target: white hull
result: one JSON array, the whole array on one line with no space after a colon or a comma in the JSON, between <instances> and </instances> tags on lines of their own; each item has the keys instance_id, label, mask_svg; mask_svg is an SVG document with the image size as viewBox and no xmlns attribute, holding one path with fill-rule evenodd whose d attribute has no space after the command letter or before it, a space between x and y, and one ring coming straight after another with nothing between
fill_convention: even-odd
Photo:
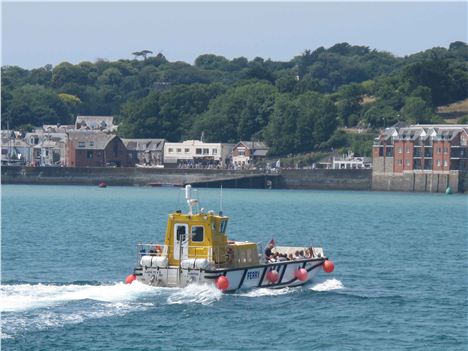
<instances>
[{"instance_id":1,"label":"white hull","mask_svg":"<svg viewBox=\"0 0 468 351\"><path fill-rule=\"evenodd\" d=\"M271 263L249 267L206 269L197 269L173 267L154 267L140 266L135 269L135 273L137 280L148 285L174 287L183 287L193 283L209 283L214 284L215 280L220 276L225 276L229 282L229 286L225 292L258 288L276 288L291 287L303 285L312 280L322 268L323 262L327 259L324 257L294 261L287 261ZM306 280L302 281L296 278L295 273L300 268L306 269L308 273ZM267 273L271 270L276 270L278 273L278 280L273 283L267 280Z\"/></svg>"}]
</instances>

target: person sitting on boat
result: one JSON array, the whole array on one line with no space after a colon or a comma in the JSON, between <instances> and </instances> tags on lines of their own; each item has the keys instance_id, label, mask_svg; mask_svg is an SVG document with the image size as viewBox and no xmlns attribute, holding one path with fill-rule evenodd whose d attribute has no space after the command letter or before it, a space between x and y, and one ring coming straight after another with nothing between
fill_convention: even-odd
<instances>
[{"instance_id":1,"label":"person sitting on boat","mask_svg":"<svg viewBox=\"0 0 468 351\"><path fill-rule=\"evenodd\" d=\"M312 247L309 247L306 251L306 256L309 258L314 258L314 252Z\"/></svg>"},{"instance_id":2,"label":"person sitting on boat","mask_svg":"<svg viewBox=\"0 0 468 351\"><path fill-rule=\"evenodd\" d=\"M277 260L278 261L287 261L288 259L286 254L279 254Z\"/></svg>"},{"instance_id":3,"label":"person sitting on boat","mask_svg":"<svg viewBox=\"0 0 468 351\"><path fill-rule=\"evenodd\" d=\"M277 252L273 253L270 257L269 262L277 262L278 260L279 254L280 253Z\"/></svg>"},{"instance_id":4,"label":"person sitting on boat","mask_svg":"<svg viewBox=\"0 0 468 351\"><path fill-rule=\"evenodd\" d=\"M302 259L300 260L305 259L306 259L305 254L304 256L304 252L305 251L301 250L299 252L299 259Z\"/></svg>"},{"instance_id":5,"label":"person sitting on boat","mask_svg":"<svg viewBox=\"0 0 468 351\"><path fill-rule=\"evenodd\" d=\"M294 260L299 260L300 258L300 254L298 250L296 250L294 254Z\"/></svg>"},{"instance_id":6,"label":"person sitting on boat","mask_svg":"<svg viewBox=\"0 0 468 351\"><path fill-rule=\"evenodd\" d=\"M288 256L288 259L292 261L293 259L294 261L294 256L291 252Z\"/></svg>"}]
</instances>

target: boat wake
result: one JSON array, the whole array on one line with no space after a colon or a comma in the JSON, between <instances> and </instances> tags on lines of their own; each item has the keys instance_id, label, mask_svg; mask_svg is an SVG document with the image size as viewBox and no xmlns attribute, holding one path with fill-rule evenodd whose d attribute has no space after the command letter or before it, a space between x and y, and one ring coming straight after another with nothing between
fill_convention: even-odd
<instances>
[{"instance_id":1,"label":"boat wake","mask_svg":"<svg viewBox=\"0 0 468 351\"><path fill-rule=\"evenodd\" d=\"M204 285L194 284L188 286L184 288L174 288L174 293L170 295L167 299L168 304L197 304L208 305L212 303L221 299L223 293L213 285Z\"/></svg>"},{"instance_id":2,"label":"boat wake","mask_svg":"<svg viewBox=\"0 0 468 351\"><path fill-rule=\"evenodd\" d=\"M93 300L103 302L123 302L135 300L142 294L154 293L154 289L143 284L137 283L130 285L126 285L122 283L107 285L77 285L73 284L67 285L35 284L1 285L1 291L0 312L18 312L59 305L70 302L84 300Z\"/></svg>"},{"instance_id":3,"label":"boat wake","mask_svg":"<svg viewBox=\"0 0 468 351\"><path fill-rule=\"evenodd\" d=\"M65 325L81 323L87 320L117 316L123 316L132 312L145 310L165 305L197 304L204 305L209 305L221 300L223 293L215 287L210 285L190 285L184 288L171 288L153 287L137 282L128 285L119 283L97 285L87 284L21 284L1 285L0 290L1 297L0 304L0 312L2 316L2 325L1 339L13 338L19 333L30 331L61 327ZM262 297L283 295L303 290L298 286L297 288L270 289L263 288L235 294L233 296L248 297ZM343 288L343 284L338 280L332 279L310 286L309 289L316 291L329 291Z\"/></svg>"},{"instance_id":4,"label":"boat wake","mask_svg":"<svg viewBox=\"0 0 468 351\"><path fill-rule=\"evenodd\" d=\"M319 292L323 292L341 289L345 288L344 287L343 283L339 280L335 279L327 279L329 280L315 284L311 286L310 287L311 290Z\"/></svg>"}]
</instances>

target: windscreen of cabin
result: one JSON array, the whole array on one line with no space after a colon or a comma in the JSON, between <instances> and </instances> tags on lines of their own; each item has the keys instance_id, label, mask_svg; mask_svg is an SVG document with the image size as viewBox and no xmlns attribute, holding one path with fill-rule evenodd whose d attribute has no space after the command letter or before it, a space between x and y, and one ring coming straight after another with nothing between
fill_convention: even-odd
<instances>
[{"instance_id":1,"label":"windscreen of cabin","mask_svg":"<svg viewBox=\"0 0 468 351\"><path fill-rule=\"evenodd\" d=\"M203 242L204 240L204 227L202 226L192 226L191 230L191 234L192 242Z\"/></svg>"},{"instance_id":2,"label":"windscreen of cabin","mask_svg":"<svg viewBox=\"0 0 468 351\"><path fill-rule=\"evenodd\" d=\"M227 220L223 220L221 223L220 229L220 233L224 234L226 231L228 221Z\"/></svg>"},{"instance_id":3,"label":"windscreen of cabin","mask_svg":"<svg viewBox=\"0 0 468 351\"><path fill-rule=\"evenodd\" d=\"M180 225L176 225L176 240L178 241L185 240L186 234L186 225L184 224L178 224Z\"/></svg>"}]
</instances>

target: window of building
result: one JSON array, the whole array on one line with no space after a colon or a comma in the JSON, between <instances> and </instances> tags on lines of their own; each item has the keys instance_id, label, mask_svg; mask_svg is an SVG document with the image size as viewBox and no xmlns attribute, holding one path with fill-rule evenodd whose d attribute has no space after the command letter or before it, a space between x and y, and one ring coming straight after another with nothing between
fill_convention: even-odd
<instances>
[{"instance_id":1,"label":"window of building","mask_svg":"<svg viewBox=\"0 0 468 351\"><path fill-rule=\"evenodd\" d=\"M201 155L202 153L202 149L200 148L196 148L196 153L197 155Z\"/></svg>"},{"instance_id":2,"label":"window of building","mask_svg":"<svg viewBox=\"0 0 468 351\"><path fill-rule=\"evenodd\" d=\"M194 242L203 242L204 240L204 230L203 226L192 226L191 235L191 240Z\"/></svg>"},{"instance_id":3,"label":"window of building","mask_svg":"<svg viewBox=\"0 0 468 351\"><path fill-rule=\"evenodd\" d=\"M190 149L189 148L185 148L184 151L185 153L189 153L190 151Z\"/></svg>"},{"instance_id":4,"label":"window of building","mask_svg":"<svg viewBox=\"0 0 468 351\"><path fill-rule=\"evenodd\" d=\"M93 151L87 151L87 159L92 159L93 157Z\"/></svg>"},{"instance_id":5,"label":"window of building","mask_svg":"<svg viewBox=\"0 0 468 351\"><path fill-rule=\"evenodd\" d=\"M90 146L93 147L94 145L94 141L90 141Z\"/></svg>"},{"instance_id":6,"label":"window of building","mask_svg":"<svg viewBox=\"0 0 468 351\"><path fill-rule=\"evenodd\" d=\"M403 164L403 160L399 159L398 161L397 159L397 164L401 166Z\"/></svg>"},{"instance_id":7,"label":"window of building","mask_svg":"<svg viewBox=\"0 0 468 351\"><path fill-rule=\"evenodd\" d=\"M410 153L410 149L407 145L405 148L406 153Z\"/></svg>"},{"instance_id":8,"label":"window of building","mask_svg":"<svg viewBox=\"0 0 468 351\"><path fill-rule=\"evenodd\" d=\"M217 155L217 149L215 148L213 149L212 150L212 155Z\"/></svg>"},{"instance_id":9,"label":"window of building","mask_svg":"<svg viewBox=\"0 0 468 351\"><path fill-rule=\"evenodd\" d=\"M440 167L441 165L441 161L439 160L438 159L436 163L437 167Z\"/></svg>"},{"instance_id":10,"label":"window of building","mask_svg":"<svg viewBox=\"0 0 468 351\"><path fill-rule=\"evenodd\" d=\"M398 149L398 153L401 154L402 152L402 147L399 147Z\"/></svg>"},{"instance_id":11,"label":"window of building","mask_svg":"<svg viewBox=\"0 0 468 351\"><path fill-rule=\"evenodd\" d=\"M168 148L168 153L173 153L173 148Z\"/></svg>"},{"instance_id":12,"label":"window of building","mask_svg":"<svg viewBox=\"0 0 468 351\"><path fill-rule=\"evenodd\" d=\"M444 147L444 153L447 154L448 152L448 147Z\"/></svg>"},{"instance_id":13,"label":"window of building","mask_svg":"<svg viewBox=\"0 0 468 351\"><path fill-rule=\"evenodd\" d=\"M84 141L80 141L78 144L78 147L85 147L85 142Z\"/></svg>"},{"instance_id":14,"label":"window of building","mask_svg":"<svg viewBox=\"0 0 468 351\"><path fill-rule=\"evenodd\" d=\"M440 154L441 153L441 149L439 146L437 149L437 153Z\"/></svg>"},{"instance_id":15,"label":"window of building","mask_svg":"<svg viewBox=\"0 0 468 351\"><path fill-rule=\"evenodd\" d=\"M181 148L177 148L176 151L177 153L181 153Z\"/></svg>"},{"instance_id":16,"label":"window of building","mask_svg":"<svg viewBox=\"0 0 468 351\"><path fill-rule=\"evenodd\" d=\"M406 160L406 162L405 162L407 167L411 166L410 165L410 160Z\"/></svg>"},{"instance_id":17,"label":"window of building","mask_svg":"<svg viewBox=\"0 0 468 351\"><path fill-rule=\"evenodd\" d=\"M203 151L203 155L209 155L209 149L208 148L204 148Z\"/></svg>"},{"instance_id":18,"label":"window of building","mask_svg":"<svg viewBox=\"0 0 468 351\"><path fill-rule=\"evenodd\" d=\"M443 161L444 167L447 167L448 165L448 161L446 160Z\"/></svg>"}]
</instances>

